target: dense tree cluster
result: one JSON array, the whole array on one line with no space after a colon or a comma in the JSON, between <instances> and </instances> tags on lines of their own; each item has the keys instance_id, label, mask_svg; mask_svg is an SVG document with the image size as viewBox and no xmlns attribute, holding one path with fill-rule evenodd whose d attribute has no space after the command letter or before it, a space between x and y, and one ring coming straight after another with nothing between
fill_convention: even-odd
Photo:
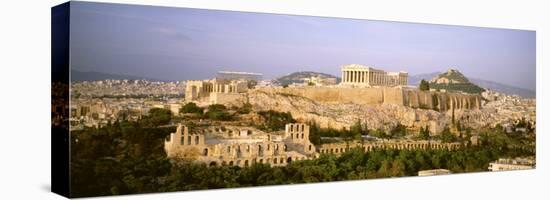
<instances>
[{"instance_id":1,"label":"dense tree cluster","mask_svg":"<svg viewBox=\"0 0 550 200\"><path fill-rule=\"evenodd\" d=\"M422 140L426 140L430 139L430 135L429 128L427 125L426 127L422 127L419 132L417 139Z\"/></svg>"},{"instance_id":2,"label":"dense tree cluster","mask_svg":"<svg viewBox=\"0 0 550 200\"><path fill-rule=\"evenodd\" d=\"M368 128L366 124L362 124L360 120L358 120L351 126L349 130L345 129L342 130L330 128L320 128L320 126L313 121L308 123L310 127L310 142L316 145L321 144L326 142L321 139L322 137L333 138L338 138L342 139L346 141L355 140L361 140L362 136L369 134Z\"/></svg>"},{"instance_id":3,"label":"dense tree cluster","mask_svg":"<svg viewBox=\"0 0 550 200\"><path fill-rule=\"evenodd\" d=\"M167 175L171 167L163 148L164 138L176 128L163 128L158 126L165 125L169 122L171 114L168 110L160 109L151 109L149 115L138 122L116 122L101 128L87 128L81 131L71 131L71 191L74 196L88 196L153 192L158 191L158 178Z\"/></svg>"},{"instance_id":4,"label":"dense tree cluster","mask_svg":"<svg viewBox=\"0 0 550 200\"><path fill-rule=\"evenodd\" d=\"M462 83L442 84L429 84L430 88L437 89L444 89L448 91L460 91L468 93L477 94L481 93L485 91L486 90L476 85L469 82L467 83Z\"/></svg>"},{"instance_id":5,"label":"dense tree cluster","mask_svg":"<svg viewBox=\"0 0 550 200\"><path fill-rule=\"evenodd\" d=\"M378 138L387 139L396 139L405 137L408 133L407 128L403 125L399 123L388 132L385 131L379 128L371 132L371 135Z\"/></svg>"},{"instance_id":6,"label":"dense tree cluster","mask_svg":"<svg viewBox=\"0 0 550 200\"><path fill-rule=\"evenodd\" d=\"M234 109L238 112L236 113L243 114L247 114L251 112L252 110L252 105L249 103L244 103L246 104L242 104L244 105L242 106Z\"/></svg>"},{"instance_id":7,"label":"dense tree cluster","mask_svg":"<svg viewBox=\"0 0 550 200\"><path fill-rule=\"evenodd\" d=\"M459 138L451 132L449 127L447 125L442 132L438 136L438 138L443 142L455 142L459 141Z\"/></svg>"},{"instance_id":8,"label":"dense tree cluster","mask_svg":"<svg viewBox=\"0 0 550 200\"><path fill-rule=\"evenodd\" d=\"M286 124L289 123L293 123L297 122L292 118L292 116L290 112L278 112L273 110L270 110L266 111L261 111L257 113L264 119L265 123L258 126L259 129L266 131L275 131L284 130Z\"/></svg>"},{"instance_id":9,"label":"dense tree cluster","mask_svg":"<svg viewBox=\"0 0 550 200\"><path fill-rule=\"evenodd\" d=\"M208 107L206 114L205 112L205 117L212 120L220 120L225 121L230 120L232 119L232 115L230 114L225 106L221 104L213 104L209 106Z\"/></svg>"},{"instance_id":10,"label":"dense tree cluster","mask_svg":"<svg viewBox=\"0 0 550 200\"><path fill-rule=\"evenodd\" d=\"M203 108L200 107L195 104L196 103L191 102L186 104L181 108L180 109L179 113L190 113L203 114Z\"/></svg>"},{"instance_id":11,"label":"dense tree cluster","mask_svg":"<svg viewBox=\"0 0 550 200\"><path fill-rule=\"evenodd\" d=\"M425 79L422 79L419 85L419 90L424 91L428 91L430 88L429 82L424 80Z\"/></svg>"}]
</instances>

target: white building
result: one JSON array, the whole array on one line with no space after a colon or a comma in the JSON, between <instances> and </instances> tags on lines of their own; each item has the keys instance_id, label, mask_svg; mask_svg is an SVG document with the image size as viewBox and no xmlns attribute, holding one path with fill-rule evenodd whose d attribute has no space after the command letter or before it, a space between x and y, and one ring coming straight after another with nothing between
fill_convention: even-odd
<instances>
[{"instance_id":1,"label":"white building","mask_svg":"<svg viewBox=\"0 0 550 200\"><path fill-rule=\"evenodd\" d=\"M426 170L418 171L418 176L429 176L438 175L451 174L450 170L444 169L433 169L431 170Z\"/></svg>"},{"instance_id":2,"label":"white building","mask_svg":"<svg viewBox=\"0 0 550 200\"><path fill-rule=\"evenodd\" d=\"M403 71L397 72L388 72L363 65L357 64L351 64L347 65L343 65L341 69L342 75L342 85L348 85L358 87L386 86L392 87L397 86L406 86L408 83L408 73Z\"/></svg>"},{"instance_id":3,"label":"white building","mask_svg":"<svg viewBox=\"0 0 550 200\"><path fill-rule=\"evenodd\" d=\"M532 158L522 158L508 159L502 158L494 162L490 163L488 169L491 171L500 171L513 170L517 170L534 169L535 167L535 160Z\"/></svg>"}]
</instances>

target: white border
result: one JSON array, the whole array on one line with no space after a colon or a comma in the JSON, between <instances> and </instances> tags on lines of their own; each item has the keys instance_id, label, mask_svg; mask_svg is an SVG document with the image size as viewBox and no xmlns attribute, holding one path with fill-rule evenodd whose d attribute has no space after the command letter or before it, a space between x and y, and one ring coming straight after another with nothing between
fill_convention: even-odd
<instances>
[{"instance_id":1,"label":"white border","mask_svg":"<svg viewBox=\"0 0 550 200\"><path fill-rule=\"evenodd\" d=\"M179 1L171 0L99 0L99 2L112 2L257 12L337 17L412 22L537 30L537 119L538 123L537 128L537 170L495 173L480 173L434 177L406 178L264 187L140 195L118 196L111 199L301 199L484 199L538 199L548 196L549 174L547 153L549 148L547 136L549 120L548 112L548 93L542 90L549 85L548 70L542 67L550 58L546 50L550 49L549 38L550 28L548 8L544 1L514 1L490 0L480 1L470 0L452 1L430 0L375 1L369 2L357 1L273 0L229 0L225 1L205 0ZM4 1L0 7L0 18L2 26L0 40L1 55L0 64L1 109L0 116L1 127L0 151L2 160L0 170L0 199L64 199L49 192L50 172L50 110L50 7L65 2L58 0L48 1L36 0L34 1Z\"/></svg>"}]
</instances>

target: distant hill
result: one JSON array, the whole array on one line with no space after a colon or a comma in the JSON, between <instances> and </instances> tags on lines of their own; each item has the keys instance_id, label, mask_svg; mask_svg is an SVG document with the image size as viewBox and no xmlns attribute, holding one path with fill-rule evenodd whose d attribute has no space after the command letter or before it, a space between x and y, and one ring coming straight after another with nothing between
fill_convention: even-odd
<instances>
[{"instance_id":1,"label":"distant hill","mask_svg":"<svg viewBox=\"0 0 550 200\"><path fill-rule=\"evenodd\" d=\"M318 76L324 78L336 78L338 83L339 81L340 83L340 78L332 75L318 72L307 71L304 71L300 72L295 72L288 75L283 76L276 79L275 78L275 82L281 85L288 85L294 83L301 83L305 82L303 80L304 78L308 78L314 76Z\"/></svg>"},{"instance_id":2,"label":"distant hill","mask_svg":"<svg viewBox=\"0 0 550 200\"><path fill-rule=\"evenodd\" d=\"M471 82L459 71L455 69L451 69L446 72L440 74L430 80L429 83L430 89L443 89L449 91L459 91L469 93L480 93L485 91L485 89L480 87L477 85Z\"/></svg>"},{"instance_id":3,"label":"distant hill","mask_svg":"<svg viewBox=\"0 0 550 200\"><path fill-rule=\"evenodd\" d=\"M467 79L474 84L478 85L480 87L488 89L502 93L510 95L516 95L524 97L532 98L536 96L536 92L531 90L516 87L496 82L492 81L485 80L473 78ZM442 72L435 72L433 73L429 73L421 74L410 76L408 81L409 85L413 85L418 86L422 79L430 81L431 80L438 76Z\"/></svg>"},{"instance_id":4,"label":"distant hill","mask_svg":"<svg viewBox=\"0 0 550 200\"><path fill-rule=\"evenodd\" d=\"M510 95L516 95L529 98L535 98L536 96L536 92L532 90L521 88L516 87L491 81L484 80L478 79L471 79L472 82L484 88L487 88L491 90Z\"/></svg>"},{"instance_id":5,"label":"distant hill","mask_svg":"<svg viewBox=\"0 0 550 200\"><path fill-rule=\"evenodd\" d=\"M144 80L157 81L161 81L163 80L153 79L154 78L141 77L126 75L114 74L98 72L85 72L73 69L72 71L71 69L71 80L76 81L89 81L104 80L108 79L121 80L125 79L130 80Z\"/></svg>"}]
</instances>

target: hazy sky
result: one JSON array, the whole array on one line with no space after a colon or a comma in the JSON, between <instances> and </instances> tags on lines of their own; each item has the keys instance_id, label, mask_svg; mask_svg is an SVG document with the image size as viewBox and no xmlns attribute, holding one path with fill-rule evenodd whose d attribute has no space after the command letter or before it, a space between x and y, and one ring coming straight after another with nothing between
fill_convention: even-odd
<instances>
[{"instance_id":1,"label":"hazy sky","mask_svg":"<svg viewBox=\"0 0 550 200\"><path fill-rule=\"evenodd\" d=\"M71 2L71 45L72 67L78 70L130 75L168 80L204 79L213 77L218 70L244 71L263 73L265 78L271 78L297 71L316 71L340 76L340 65L353 63L362 64L389 71L408 71L410 75L445 71L450 68L457 68L467 76L494 81L519 87L535 90L535 31L465 27L332 18L250 13L193 9L79 2Z\"/></svg>"}]
</instances>

